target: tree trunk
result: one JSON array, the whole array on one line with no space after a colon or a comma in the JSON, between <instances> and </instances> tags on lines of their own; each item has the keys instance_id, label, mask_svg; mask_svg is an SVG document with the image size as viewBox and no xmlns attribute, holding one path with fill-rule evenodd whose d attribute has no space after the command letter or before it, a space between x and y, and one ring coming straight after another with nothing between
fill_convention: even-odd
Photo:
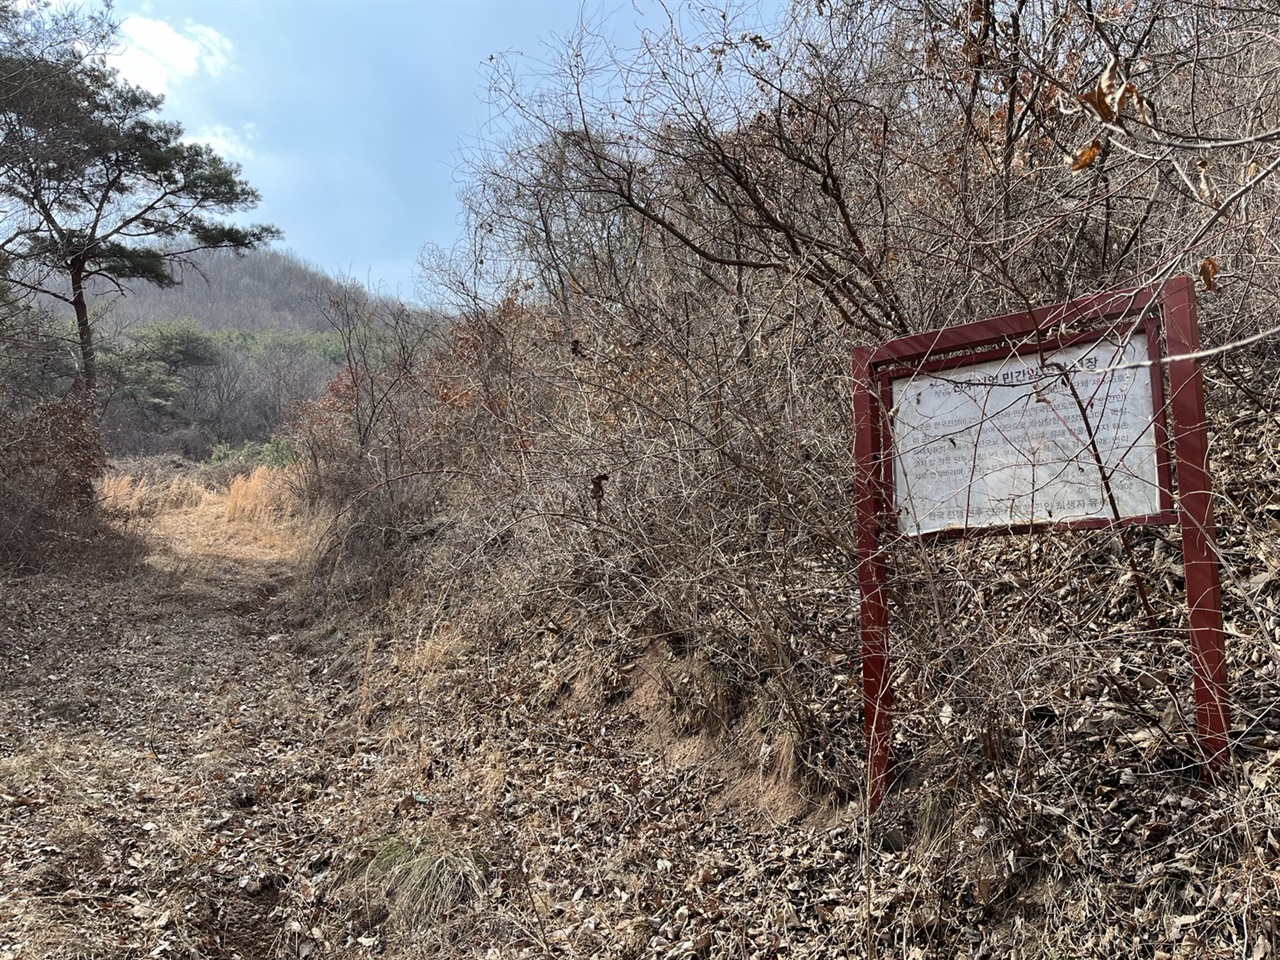
<instances>
[{"instance_id":1,"label":"tree trunk","mask_svg":"<svg viewBox=\"0 0 1280 960\"><path fill-rule=\"evenodd\" d=\"M68 263L72 293L72 304L76 318L82 364L77 386L82 388L91 397L96 397L97 387L96 354L84 290L85 258L77 256L72 258Z\"/></svg>"}]
</instances>

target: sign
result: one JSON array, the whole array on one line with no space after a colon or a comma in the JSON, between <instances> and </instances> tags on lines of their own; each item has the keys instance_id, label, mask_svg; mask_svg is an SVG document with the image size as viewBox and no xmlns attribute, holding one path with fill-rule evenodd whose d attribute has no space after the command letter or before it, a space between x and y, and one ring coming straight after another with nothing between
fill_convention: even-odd
<instances>
[{"instance_id":1,"label":"sign","mask_svg":"<svg viewBox=\"0 0 1280 960\"><path fill-rule=\"evenodd\" d=\"M1229 763L1229 724L1220 583L1208 467L1208 443L1192 281L1184 276L1159 287L1125 290L900 338L854 351L852 378L860 625L868 804L874 810L886 793L892 761L892 693L885 533L926 539L980 533L1178 523L1181 534L1198 740L1205 769L1213 774Z\"/></svg>"},{"instance_id":2,"label":"sign","mask_svg":"<svg viewBox=\"0 0 1280 960\"><path fill-rule=\"evenodd\" d=\"M1155 412L1150 371L1139 363L1148 357L1146 332L1057 349L1053 353L1013 352L1002 358L892 379L890 423L894 467L893 504L901 533L916 534L997 526L1014 527L1078 520L1152 516L1161 512Z\"/></svg>"}]
</instances>

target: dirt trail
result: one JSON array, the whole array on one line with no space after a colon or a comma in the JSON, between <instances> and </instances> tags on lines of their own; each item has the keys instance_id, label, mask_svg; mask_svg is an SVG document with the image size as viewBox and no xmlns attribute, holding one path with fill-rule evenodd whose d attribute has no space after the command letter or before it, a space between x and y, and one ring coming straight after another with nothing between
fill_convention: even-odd
<instances>
[{"instance_id":1,"label":"dirt trail","mask_svg":"<svg viewBox=\"0 0 1280 960\"><path fill-rule=\"evenodd\" d=\"M431 957L839 957L859 955L868 890L853 811L804 803L758 747L758 717L714 737L682 731L666 707L667 691L684 683L684 666L652 642L607 662L574 639L573 628L512 636L427 618L420 630L325 625L293 630L278 603L293 569L288 532L256 518L232 521L235 486L225 495L181 494L130 523L148 546L132 555L120 540L89 544L74 563L49 563L37 574L0 576L0 958L212 958Z\"/></svg>"},{"instance_id":2,"label":"dirt trail","mask_svg":"<svg viewBox=\"0 0 1280 960\"><path fill-rule=\"evenodd\" d=\"M123 539L85 545L82 556L33 573L2 575L0 587L0 959L51 957L244 957L308 953L308 902L325 880L331 826L345 818L359 753L343 732L353 672L282 627L272 602L292 572L288 545L259 525L227 522L225 497L210 495L195 505L132 523L147 549L129 557Z\"/></svg>"},{"instance_id":3,"label":"dirt trail","mask_svg":"<svg viewBox=\"0 0 1280 960\"><path fill-rule=\"evenodd\" d=\"M89 544L78 559L0 581L0 958L213 958L641 956L737 955L735 944L754 929L775 948L799 929L773 902L811 888L802 878L818 862L847 871L848 827L799 824L792 795L729 757L724 744L676 735L658 695L670 666L659 650L636 655L627 702L616 704L594 661L546 630L498 654L492 638L455 635L447 622L396 638L369 627L291 629L279 604L293 568L289 532L261 519L231 520L235 497L183 489L181 476L159 505L126 486L117 498L147 520L127 523L146 549L130 554L126 538ZM790 954L828 957L849 932L823 929ZM846 911L849 876L813 887L824 911ZM753 819L730 810L736 796L786 814Z\"/></svg>"}]
</instances>

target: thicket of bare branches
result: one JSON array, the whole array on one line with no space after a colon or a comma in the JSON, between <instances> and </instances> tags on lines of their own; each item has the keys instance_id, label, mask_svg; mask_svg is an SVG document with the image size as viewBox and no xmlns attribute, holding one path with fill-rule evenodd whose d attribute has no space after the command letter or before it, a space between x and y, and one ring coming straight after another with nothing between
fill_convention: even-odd
<instances>
[{"instance_id":1,"label":"thicket of bare branches","mask_svg":"<svg viewBox=\"0 0 1280 960\"><path fill-rule=\"evenodd\" d=\"M1114 288L1196 277L1203 342L1228 349L1208 357L1233 672L1242 744L1275 744L1266 710L1275 690L1277 616L1259 485L1273 482L1277 369L1267 332L1277 314L1276 173L1280 168L1280 33L1264 5L1152 0L1109 6L1066 0L796 4L786 22L766 32L727 12L672 9L669 29L622 53L585 28L565 43L560 60L534 80L499 65L492 90L502 129L473 162L468 246L427 266L458 317L429 356L411 361L412 387L379 410L380 486L429 475L434 524L396 542L415 577L400 593L414 617L474 616L496 640L567 633L612 644L621 662L656 644L674 657L672 704L689 730L725 731L751 710L762 765L795 772L820 795L853 799L861 791L848 360L852 346ZM903 781L915 790L894 813L916 833L925 869L960 883L951 905L1010 906L972 878L993 871L1001 891L1104 864L1096 790L1187 791L1196 776L1187 725L1185 623L1175 534L1156 530L1123 547L1110 533L989 541L927 551L907 542L894 548L892 596ZM1236 867L1267 824L1246 779L1226 839L1173 832L1197 856ZM1087 910L1061 933L1084 951L1107 913ZM389 438L408 424L422 444L410 450ZM1253 921L1253 900L1223 922Z\"/></svg>"}]
</instances>

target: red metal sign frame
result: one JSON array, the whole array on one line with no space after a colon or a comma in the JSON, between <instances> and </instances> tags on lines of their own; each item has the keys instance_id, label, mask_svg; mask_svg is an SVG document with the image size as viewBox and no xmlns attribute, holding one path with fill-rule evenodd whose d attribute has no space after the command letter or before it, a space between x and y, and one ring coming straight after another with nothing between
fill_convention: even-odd
<instances>
[{"instance_id":1,"label":"red metal sign frame","mask_svg":"<svg viewBox=\"0 0 1280 960\"><path fill-rule=\"evenodd\" d=\"M1111 528L1125 525L1179 523L1182 532L1198 739L1205 769L1212 774L1229 763L1229 724L1219 576L1211 498L1203 378L1195 356L1199 350L1193 282L1180 277L1160 287L1129 289L896 339L877 347L860 347L854 351L852 375L855 436L857 546L868 801L872 810L883 800L892 763L892 699L888 609L885 593L886 562L881 533L896 526L889 512L893 479L889 383L905 373L943 370L1018 351L1051 350L1142 328L1148 335L1161 510L1154 515L1113 520L1095 518L1012 527L937 531L918 535L919 539L1064 528ZM1169 469L1171 444L1177 489ZM1161 367L1168 371L1167 394Z\"/></svg>"}]
</instances>

